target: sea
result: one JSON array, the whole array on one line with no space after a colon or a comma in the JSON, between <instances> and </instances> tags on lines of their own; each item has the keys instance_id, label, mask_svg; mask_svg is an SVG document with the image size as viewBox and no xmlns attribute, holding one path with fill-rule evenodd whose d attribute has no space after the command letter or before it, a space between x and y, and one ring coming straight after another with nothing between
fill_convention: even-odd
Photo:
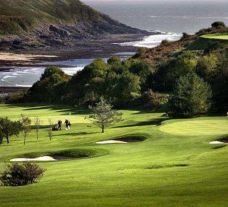
<instances>
[{"instance_id":1,"label":"sea","mask_svg":"<svg viewBox=\"0 0 228 207\"><path fill-rule=\"evenodd\" d=\"M151 48L157 46L163 40L174 41L180 39L183 33L193 34L202 28L206 28L216 21L224 21L228 26L228 0L198 0L200 1L192 0L161 0L159 1L149 0L84 0L83 1L99 11L108 15L114 19L118 20L118 21L133 27L153 32L159 32L160 34L148 36L141 41L125 42L119 44L124 45L132 45L138 47L144 47ZM29 87L39 79L45 68L34 65L31 67L20 67L12 66L8 67L0 66L6 68L6 70L0 72L0 86L12 86ZM67 74L72 75L81 70L88 64L92 62L93 58L88 59L86 58L77 59L45 63L45 65L51 65L56 64L61 66L61 67ZM118 54L124 58L129 56L122 54ZM104 57L106 60L108 57Z\"/></svg>"}]
</instances>

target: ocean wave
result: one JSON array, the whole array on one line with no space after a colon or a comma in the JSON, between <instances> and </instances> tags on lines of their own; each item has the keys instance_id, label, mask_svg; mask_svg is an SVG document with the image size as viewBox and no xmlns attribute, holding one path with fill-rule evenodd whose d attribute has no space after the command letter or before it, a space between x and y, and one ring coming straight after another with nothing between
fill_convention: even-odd
<instances>
[{"instance_id":1,"label":"ocean wave","mask_svg":"<svg viewBox=\"0 0 228 207\"><path fill-rule=\"evenodd\" d=\"M62 67L61 69L67 74L71 76L75 74L79 71L83 70L85 66L83 65L84 66L70 67Z\"/></svg>"},{"instance_id":2,"label":"ocean wave","mask_svg":"<svg viewBox=\"0 0 228 207\"><path fill-rule=\"evenodd\" d=\"M165 33L154 35L147 36L142 39L144 40L138 41L127 42L121 43L116 43L122 46L131 46L138 47L153 48L157 46L164 40L172 41L176 41L180 39L182 36L182 34L173 33L169 32L171 33Z\"/></svg>"},{"instance_id":3,"label":"ocean wave","mask_svg":"<svg viewBox=\"0 0 228 207\"><path fill-rule=\"evenodd\" d=\"M15 84L15 87L22 87L29 88L33 86L31 85L27 85L19 84Z\"/></svg>"},{"instance_id":4,"label":"ocean wave","mask_svg":"<svg viewBox=\"0 0 228 207\"><path fill-rule=\"evenodd\" d=\"M8 79L17 77L13 75L4 75L6 76L2 76L1 81L4 82L8 82Z\"/></svg>"}]
</instances>

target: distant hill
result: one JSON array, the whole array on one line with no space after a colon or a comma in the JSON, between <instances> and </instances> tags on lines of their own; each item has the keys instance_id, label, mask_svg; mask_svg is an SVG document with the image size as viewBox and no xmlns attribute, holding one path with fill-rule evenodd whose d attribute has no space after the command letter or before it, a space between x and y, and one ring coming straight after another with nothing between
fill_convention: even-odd
<instances>
[{"instance_id":1,"label":"distant hill","mask_svg":"<svg viewBox=\"0 0 228 207\"><path fill-rule=\"evenodd\" d=\"M143 31L127 26L116 21L104 14L100 13L88 6L77 0L0 0L0 48L3 48L7 46L18 48L26 46L23 41L27 41L27 46L38 47L42 47L46 44L51 45L60 45L64 43L70 42L69 45L75 40L90 39L94 39L102 35L133 34L140 34L144 33Z\"/></svg>"}]
</instances>

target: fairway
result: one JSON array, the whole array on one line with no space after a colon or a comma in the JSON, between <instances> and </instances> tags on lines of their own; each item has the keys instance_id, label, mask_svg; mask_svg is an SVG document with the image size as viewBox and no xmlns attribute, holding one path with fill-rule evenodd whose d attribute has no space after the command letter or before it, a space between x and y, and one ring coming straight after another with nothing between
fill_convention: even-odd
<instances>
[{"instance_id":1,"label":"fairway","mask_svg":"<svg viewBox=\"0 0 228 207\"><path fill-rule=\"evenodd\" d=\"M42 121L42 128L37 142L35 132L29 133L26 145L23 144L23 136L12 137L9 146L4 142L0 147L0 171L2 171L10 159L20 157L26 154L33 156L44 155L63 151L63 150L92 152L90 157L79 159L73 159L50 162L39 162L39 165L46 169L44 176L38 183L21 187L8 187L0 186L0 207L131 207L227 207L228 199L228 147L224 145L218 148L208 143L213 140L228 135L228 122L227 117L199 117L201 118L167 120L162 113L151 113L133 110L123 110L123 120L115 125L107 129L104 134L100 134L100 129L92 125L85 117L89 112L68 107L59 106L7 105L0 105L1 117L7 116L13 120L19 119L21 114L29 116L33 120L37 115ZM52 142L48 137L48 130L46 126L50 118L54 123L61 119L63 122L67 117L72 123L72 130L54 132ZM124 144L115 144L99 145L95 142L118 138L128 136L145 137L141 141Z\"/></svg>"},{"instance_id":2,"label":"fairway","mask_svg":"<svg viewBox=\"0 0 228 207\"><path fill-rule=\"evenodd\" d=\"M209 34L201 36L202 38L211 39L224 40L228 40L228 34Z\"/></svg>"}]
</instances>

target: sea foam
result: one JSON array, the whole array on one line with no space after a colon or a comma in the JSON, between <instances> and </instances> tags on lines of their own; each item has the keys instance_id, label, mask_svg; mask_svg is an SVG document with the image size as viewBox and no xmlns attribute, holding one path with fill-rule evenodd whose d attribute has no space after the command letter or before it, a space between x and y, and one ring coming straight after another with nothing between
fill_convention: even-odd
<instances>
[{"instance_id":1,"label":"sea foam","mask_svg":"<svg viewBox=\"0 0 228 207\"><path fill-rule=\"evenodd\" d=\"M120 44L122 46L131 46L138 47L153 48L157 46L164 40L172 41L176 41L180 39L182 36L182 34L174 33L162 33L160 34L152 35L144 37L143 40L139 41L126 42L122 43L117 43Z\"/></svg>"}]
</instances>

